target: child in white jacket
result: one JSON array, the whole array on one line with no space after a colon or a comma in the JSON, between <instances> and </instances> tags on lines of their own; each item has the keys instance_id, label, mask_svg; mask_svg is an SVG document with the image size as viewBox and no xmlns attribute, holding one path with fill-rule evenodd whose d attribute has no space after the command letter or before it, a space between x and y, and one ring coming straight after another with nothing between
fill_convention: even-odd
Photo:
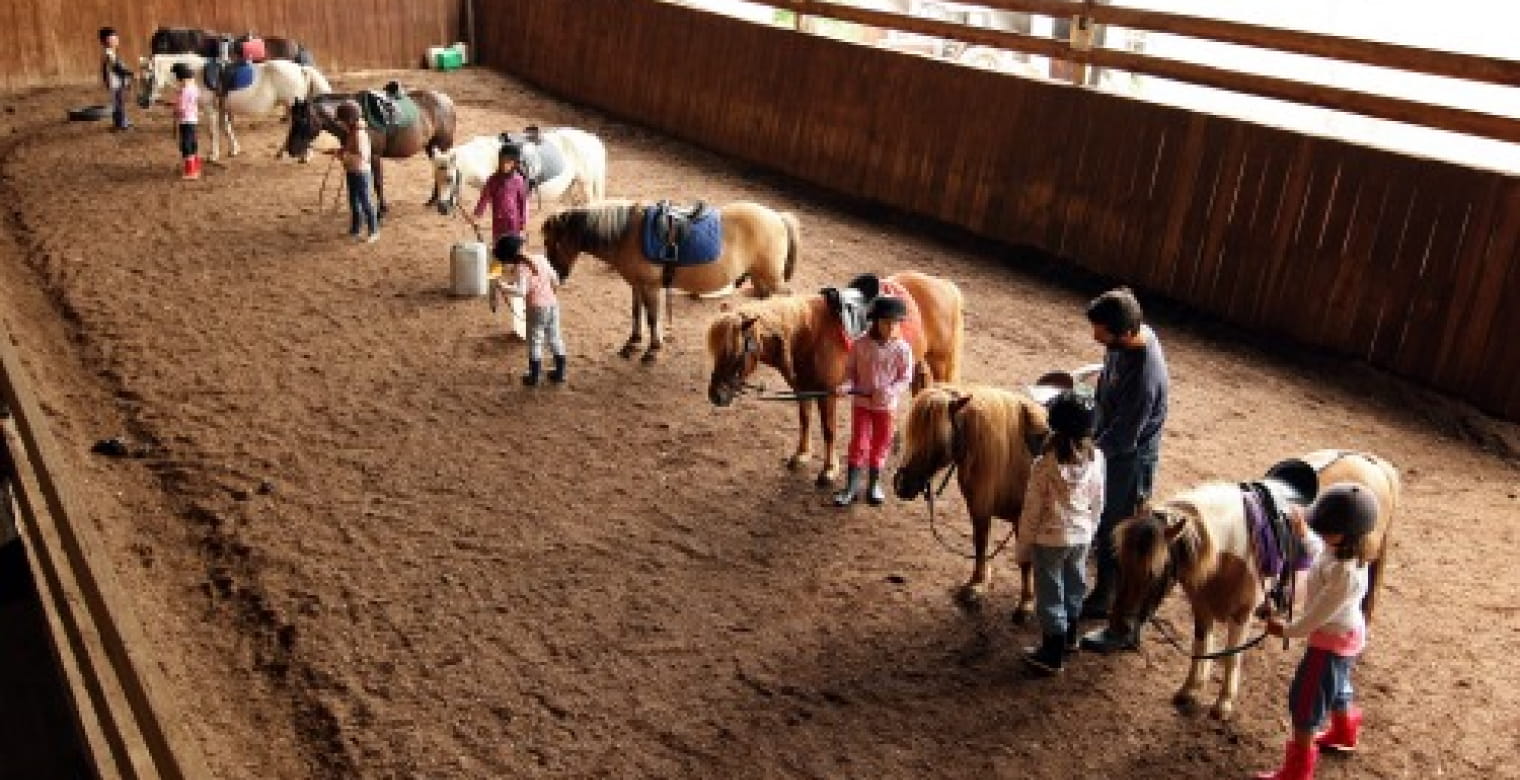
<instances>
[{"instance_id":1,"label":"child in white jacket","mask_svg":"<svg viewBox=\"0 0 1520 780\"><path fill-rule=\"evenodd\" d=\"M1103 511L1106 467L1103 454L1093 443L1094 406L1090 397L1066 390L1050 402L1048 420L1051 431L1040 454L1033 463L1018 527L1015 557L1019 563L1033 563L1037 611L1043 635L1042 645L1027 649L1024 659L1037 673L1054 674L1062 669L1066 652L1076 647L1078 622L1086 592L1085 561L1097 522Z\"/></svg>"}]
</instances>

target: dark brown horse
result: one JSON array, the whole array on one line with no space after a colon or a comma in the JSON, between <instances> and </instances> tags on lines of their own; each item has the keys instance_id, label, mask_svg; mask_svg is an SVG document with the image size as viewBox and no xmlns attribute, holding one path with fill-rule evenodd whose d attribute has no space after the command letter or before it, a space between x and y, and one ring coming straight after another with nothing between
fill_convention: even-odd
<instances>
[{"instance_id":1,"label":"dark brown horse","mask_svg":"<svg viewBox=\"0 0 1520 780\"><path fill-rule=\"evenodd\" d=\"M209 59L216 59L220 54L220 44L224 38L237 44L256 36L252 33L239 36L202 29L159 27L150 38L150 54L198 54ZM282 37L262 37L266 59L286 59L302 65L316 65L309 49L291 39ZM237 59L236 54L229 54L232 59Z\"/></svg>"},{"instance_id":2,"label":"dark brown horse","mask_svg":"<svg viewBox=\"0 0 1520 780\"><path fill-rule=\"evenodd\" d=\"M424 151L431 160L437 153L452 149L456 126L456 115L453 101L443 93L425 90L417 90L406 93L417 105L418 113L416 121L405 127L390 128L374 125L368 126L373 156L372 161L378 212L382 215L388 211L383 182L381 158L406 159ZM361 93L333 93L308 100L298 100L292 105L290 130L283 150L304 162L309 158L312 143L325 131L344 143L348 132L336 118L337 107L344 103L359 103ZM436 180L427 205L434 204L439 196Z\"/></svg>"}]
</instances>

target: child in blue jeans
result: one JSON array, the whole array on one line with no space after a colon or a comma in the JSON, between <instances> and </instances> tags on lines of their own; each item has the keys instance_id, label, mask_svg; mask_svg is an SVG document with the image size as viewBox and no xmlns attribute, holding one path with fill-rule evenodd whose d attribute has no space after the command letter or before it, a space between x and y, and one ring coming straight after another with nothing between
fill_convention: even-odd
<instances>
[{"instance_id":1,"label":"child in blue jeans","mask_svg":"<svg viewBox=\"0 0 1520 780\"><path fill-rule=\"evenodd\" d=\"M1095 415L1094 402L1087 396L1068 390L1053 398L1048 409L1049 436L1033 464L1018 525L1015 558L1021 564L1033 563L1037 610L1044 640L1038 647L1027 648L1024 659L1034 672L1047 675L1061 672L1066 653L1078 646L1078 623L1086 594L1085 561L1097 522L1103 511L1106 471L1104 456L1091 439Z\"/></svg>"}]
</instances>

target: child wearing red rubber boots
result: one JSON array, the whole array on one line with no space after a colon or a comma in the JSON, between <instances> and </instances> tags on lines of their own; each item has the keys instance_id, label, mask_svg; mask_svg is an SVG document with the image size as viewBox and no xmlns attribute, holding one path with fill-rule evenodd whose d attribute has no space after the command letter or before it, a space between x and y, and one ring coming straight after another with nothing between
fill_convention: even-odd
<instances>
[{"instance_id":1,"label":"child wearing red rubber boots","mask_svg":"<svg viewBox=\"0 0 1520 780\"><path fill-rule=\"evenodd\" d=\"M854 396L851 412L851 440L849 448L846 484L833 498L834 507L847 507L858 499L862 471L868 471L867 502L876 507L887 500L881 484L881 473L890 450L894 426L894 414L900 397L909 390L913 375L913 357L911 347L901 334L901 324L908 316L907 303L899 298L885 295L873 300L868 315L872 325L869 334L854 343L847 360L845 382L834 391L840 397Z\"/></svg>"},{"instance_id":2,"label":"child wearing red rubber boots","mask_svg":"<svg viewBox=\"0 0 1520 780\"><path fill-rule=\"evenodd\" d=\"M1327 488L1305 512L1293 514L1293 527L1313 560L1308 575L1308 598L1301 615L1291 623L1270 619L1266 630L1272 635L1293 638L1307 637L1309 645L1289 691L1289 708L1294 732L1287 745L1284 763L1278 770L1256 775L1257 780L1308 780L1313 777L1320 748L1349 751L1356 748L1362 712L1354 706L1350 676L1356 657L1364 650L1367 625L1360 607L1368 588L1369 537L1375 527L1379 507L1376 498L1367 488L1351 483L1338 483ZM1331 723L1330 730L1316 736L1328 713Z\"/></svg>"}]
</instances>

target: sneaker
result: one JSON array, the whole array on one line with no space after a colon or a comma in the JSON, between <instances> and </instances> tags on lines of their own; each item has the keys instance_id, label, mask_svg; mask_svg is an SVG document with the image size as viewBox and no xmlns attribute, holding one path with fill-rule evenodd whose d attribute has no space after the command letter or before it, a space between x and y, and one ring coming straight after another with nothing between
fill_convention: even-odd
<instances>
[{"instance_id":1,"label":"sneaker","mask_svg":"<svg viewBox=\"0 0 1520 780\"><path fill-rule=\"evenodd\" d=\"M378 230L369 234L370 235L365 239L365 243L374 243L379 240L379 235Z\"/></svg>"}]
</instances>

